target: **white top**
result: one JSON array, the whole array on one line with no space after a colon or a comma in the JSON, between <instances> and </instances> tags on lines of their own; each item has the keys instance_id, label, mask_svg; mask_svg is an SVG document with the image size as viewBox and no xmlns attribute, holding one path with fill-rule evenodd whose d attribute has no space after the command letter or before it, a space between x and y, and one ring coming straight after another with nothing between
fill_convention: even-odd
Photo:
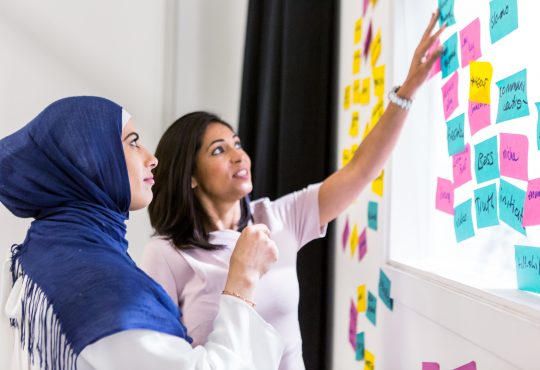
<instances>
[{"instance_id":1,"label":"white top","mask_svg":"<svg viewBox=\"0 0 540 370\"><path fill-rule=\"evenodd\" d=\"M279 259L261 280L257 286L254 297L257 312L269 323L274 326L285 342L285 349L279 370L300 370L305 368L302 356L302 343L298 320L298 311L299 291L296 267L296 259L298 250L313 239L324 236L326 231L326 226L320 227L318 198L320 183L272 201L266 198L251 202L254 223L263 223L267 225L279 250ZM209 239L210 243L224 245L223 249L209 251L199 248L180 251L169 241L156 237L146 247L143 254L141 268L162 285L167 292L181 307L183 314L183 320L195 345L205 342L212 329L213 318L217 315L219 298L225 285L231 254L241 233L233 230L223 230L210 233Z\"/></svg>"},{"instance_id":2,"label":"white top","mask_svg":"<svg viewBox=\"0 0 540 370\"><path fill-rule=\"evenodd\" d=\"M77 366L78 370L98 369L103 370L179 370L220 369L243 370L266 370L277 369L283 350L282 342L273 328L264 321L252 308L242 301L234 297L220 296L218 313L214 322L214 328L205 344L194 348L184 339L151 330L128 330L105 337L85 348L78 357ZM17 318L21 323L21 295L28 280L20 277L11 288L10 260L4 260L0 289L0 370L41 370L37 353L34 363L30 363L28 351L20 346L19 330L10 327L8 318Z\"/></svg>"}]
</instances>

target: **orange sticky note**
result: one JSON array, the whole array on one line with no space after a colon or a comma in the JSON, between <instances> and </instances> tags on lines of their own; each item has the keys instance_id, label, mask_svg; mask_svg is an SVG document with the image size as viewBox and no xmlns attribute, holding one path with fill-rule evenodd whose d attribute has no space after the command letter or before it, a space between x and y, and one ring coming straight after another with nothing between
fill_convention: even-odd
<instances>
[{"instance_id":1,"label":"orange sticky note","mask_svg":"<svg viewBox=\"0 0 540 370\"><path fill-rule=\"evenodd\" d=\"M354 43L357 44L361 41L362 31L362 18L360 18L356 21L355 25L354 38Z\"/></svg>"},{"instance_id":2,"label":"orange sticky note","mask_svg":"<svg viewBox=\"0 0 540 370\"><path fill-rule=\"evenodd\" d=\"M355 254L358 244L358 229L356 224L354 224L352 232L350 239L351 256L352 258Z\"/></svg>"},{"instance_id":3,"label":"orange sticky note","mask_svg":"<svg viewBox=\"0 0 540 370\"><path fill-rule=\"evenodd\" d=\"M365 105L369 104L370 100L370 94L371 78L367 78L363 79L362 83L362 87L361 87L359 103Z\"/></svg>"},{"instance_id":4,"label":"orange sticky note","mask_svg":"<svg viewBox=\"0 0 540 370\"><path fill-rule=\"evenodd\" d=\"M380 174L378 176L372 183L372 191L376 194L382 197L383 196L384 178L384 170L381 170Z\"/></svg>"},{"instance_id":5,"label":"orange sticky note","mask_svg":"<svg viewBox=\"0 0 540 370\"><path fill-rule=\"evenodd\" d=\"M359 104L361 100L361 86L360 79L357 79L353 81L353 103L355 104Z\"/></svg>"},{"instance_id":6,"label":"orange sticky note","mask_svg":"<svg viewBox=\"0 0 540 370\"><path fill-rule=\"evenodd\" d=\"M366 290L366 284L358 286L357 291L357 312L365 312L367 307Z\"/></svg>"},{"instance_id":7,"label":"orange sticky note","mask_svg":"<svg viewBox=\"0 0 540 370\"><path fill-rule=\"evenodd\" d=\"M382 48L381 31L380 27L371 45L371 51L370 49L371 57L371 62L372 68L376 64L379 57L381 53Z\"/></svg>"},{"instance_id":8,"label":"orange sticky note","mask_svg":"<svg viewBox=\"0 0 540 370\"><path fill-rule=\"evenodd\" d=\"M490 104L490 91L491 81L493 73L493 68L490 62L484 62L470 61L470 83L469 100L473 102L486 104Z\"/></svg>"},{"instance_id":9,"label":"orange sticky note","mask_svg":"<svg viewBox=\"0 0 540 370\"><path fill-rule=\"evenodd\" d=\"M370 352L366 349L364 353L364 370L374 370L375 368L375 356Z\"/></svg>"},{"instance_id":10,"label":"orange sticky note","mask_svg":"<svg viewBox=\"0 0 540 370\"><path fill-rule=\"evenodd\" d=\"M349 135L352 137L357 137L359 133L359 113L357 112L353 112L352 115L351 122L349 130Z\"/></svg>"},{"instance_id":11,"label":"orange sticky note","mask_svg":"<svg viewBox=\"0 0 540 370\"><path fill-rule=\"evenodd\" d=\"M372 73L374 88L374 95L380 98L383 98L384 94L385 82L385 65L380 65L380 66L372 68Z\"/></svg>"},{"instance_id":12,"label":"orange sticky note","mask_svg":"<svg viewBox=\"0 0 540 370\"><path fill-rule=\"evenodd\" d=\"M353 61L352 71L353 75L360 73L361 50L359 49L354 52Z\"/></svg>"},{"instance_id":13,"label":"orange sticky note","mask_svg":"<svg viewBox=\"0 0 540 370\"><path fill-rule=\"evenodd\" d=\"M372 129L379 121L384 112L384 102L382 98L379 98L377 102L373 108L371 118L371 124L370 129Z\"/></svg>"},{"instance_id":14,"label":"orange sticky note","mask_svg":"<svg viewBox=\"0 0 540 370\"><path fill-rule=\"evenodd\" d=\"M345 88L344 93L344 97L343 104L344 110L348 110L350 108L351 100L351 86L349 85L348 84Z\"/></svg>"}]
</instances>

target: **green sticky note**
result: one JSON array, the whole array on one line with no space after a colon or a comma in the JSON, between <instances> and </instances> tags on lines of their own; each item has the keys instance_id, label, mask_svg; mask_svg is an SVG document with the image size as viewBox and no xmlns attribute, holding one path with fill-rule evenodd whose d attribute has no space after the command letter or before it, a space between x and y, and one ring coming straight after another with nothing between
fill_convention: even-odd
<instances>
[{"instance_id":1,"label":"green sticky note","mask_svg":"<svg viewBox=\"0 0 540 370\"><path fill-rule=\"evenodd\" d=\"M522 234L526 235L526 230L522 225L524 204L526 192L502 179L500 180L499 197L499 215L501 220L514 229Z\"/></svg>"},{"instance_id":2,"label":"green sticky note","mask_svg":"<svg viewBox=\"0 0 540 370\"><path fill-rule=\"evenodd\" d=\"M378 204L375 202L370 201L368 204L368 227L374 230L377 230L378 226Z\"/></svg>"},{"instance_id":3,"label":"green sticky note","mask_svg":"<svg viewBox=\"0 0 540 370\"><path fill-rule=\"evenodd\" d=\"M527 91L527 70L524 69L496 83L499 89L499 102L496 122L498 123L529 115Z\"/></svg>"},{"instance_id":4,"label":"green sticky note","mask_svg":"<svg viewBox=\"0 0 540 370\"><path fill-rule=\"evenodd\" d=\"M376 312L377 300L375 296L369 291L368 292L368 304L366 312L366 316L370 322L374 325L376 325Z\"/></svg>"},{"instance_id":5,"label":"green sticky note","mask_svg":"<svg viewBox=\"0 0 540 370\"><path fill-rule=\"evenodd\" d=\"M475 235L474 230L472 219L471 208L471 200L469 199L461 204L454 208L454 221L455 233L457 242L460 242L469 238Z\"/></svg>"},{"instance_id":6,"label":"green sticky note","mask_svg":"<svg viewBox=\"0 0 540 370\"><path fill-rule=\"evenodd\" d=\"M517 278L517 284L519 289L540 293L540 248L535 247L515 245L515 252L516 270Z\"/></svg>"},{"instance_id":7,"label":"green sticky note","mask_svg":"<svg viewBox=\"0 0 540 370\"><path fill-rule=\"evenodd\" d=\"M474 165L477 183L481 183L490 180L495 179L500 177L498 147L498 143L497 136L493 136L493 137L475 145L475 161Z\"/></svg>"},{"instance_id":8,"label":"green sticky note","mask_svg":"<svg viewBox=\"0 0 540 370\"><path fill-rule=\"evenodd\" d=\"M464 133L464 114L462 114L447 122L447 133L448 151L449 157L462 152L465 150Z\"/></svg>"},{"instance_id":9,"label":"green sticky note","mask_svg":"<svg viewBox=\"0 0 540 370\"><path fill-rule=\"evenodd\" d=\"M393 310L393 300L390 296L391 284L391 282L387 275L384 273L382 269L380 269L380 273L378 291L379 297L388 308L389 310Z\"/></svg>"},{"instance_id":10,"label":"green sticky note","mask_svg":"<svg viewBox=\"0 0 540 370\"><path fill-rule=\"evenodd\" d=\"M456 23L454 15L454 0L438 0L439 16L439 25L442 26L445 22L447 26L450 26Z\"/></svg>"},{"instance_id":11,"label":"green sticky note","mask_svg":"<svg viewBox=\"0 0 540 370\"><path fill-rule=\"evenodd\" d=\"M489 26L491 43L494 43L518 28L518 13L517 0L492 0L490 3L490 19Z\"/></svg>"},{"instance_id":12,"label":"green sticky note","mask_svg":"<svg viewBox=\"0 0 540 370\"><path fill-rule=\"evenodd\" d=\"M499 225L497 201L497 190L495 183L487 186L474 190L474 196L477 226L478 228L482 228L497 225Z\"/></svg>"},{"instance_id":13,"label":"green sticky note","mask_svg":"<svg viewBox=\"0 0 540 370\"><path fill-rule=\"evenodd\" d=\"M457 33L454 33L448 40L444 42L443 47L443 51L441 55L441 61L442 77L443 79L457 70L459 66L458 51L457 47L458 43Z\"/></svg>"},{"instance_id":14,"label":"green sticky note","mask_svg":"<svg viewBox=\"0 0 540 370\"><path fill-rule=\"evenodd\" d=\"M364 332L361 332L356 334L356 361L360 361L364 360L365 342L365 337Z\"/></svg>"}]
</instances>

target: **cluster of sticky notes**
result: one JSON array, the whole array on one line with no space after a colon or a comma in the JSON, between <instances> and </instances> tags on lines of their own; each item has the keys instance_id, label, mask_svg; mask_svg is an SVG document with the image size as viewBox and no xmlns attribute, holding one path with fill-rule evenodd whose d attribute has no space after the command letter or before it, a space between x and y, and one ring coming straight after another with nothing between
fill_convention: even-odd
<instances>
[{"instance_id":1,"label":"cluster of sticky notes","mask_svg":"<svg viewBox=\"0 0 540 370\"><path fill-rule=\"evenodd\" d=\"M355 254L358 249L358 260L361 261L367 253L367 234L365 227L360 234L358 227L356 223L352 225L352 231L350 225L348 216L347 215L345 222L342 233L342 249L345 253L345 251L349 245L351 259Z\"/></svg>"},{"instance_id":2,"label":"cluster of sticky notes","mask_svg":"<svg viewBox=\"0 0 540 370\"><path fill-rule=\"evenodd\" d=\"M376 321L376 299L371 292L368 291L365 284L364 284L357 287L357 297L356 312L351 311L355 305L353 301L351 301L349 336L349 340L355 351L356 356L355 357L357 361L365 360L365 366L373 369L375 359L373 354L365 349L365 332L356 332L354 345L353 344L352 335L353 329L356 331L358 314L365 312L367 319L375 325Z\"/></svg>"}]
</instances>

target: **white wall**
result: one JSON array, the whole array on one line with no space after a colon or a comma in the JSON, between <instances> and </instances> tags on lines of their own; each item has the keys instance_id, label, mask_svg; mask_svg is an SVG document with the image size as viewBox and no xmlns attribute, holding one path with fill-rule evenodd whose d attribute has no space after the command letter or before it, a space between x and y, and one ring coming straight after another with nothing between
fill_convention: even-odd
<instances>
[{"instance_id":1,"label":"white wall","mask_svg":"<svg viewBox=\"0 0 540 370\"><path fill-rule=\"evenodd\" d=\"M217 0L127 0L80 2L65 0L34 1L28 0L13 1L0 0L0 137L4 137L29 121L49 103L59 98L72 95L95 95L108 97L126 107L134 116L143 141L153 151L164 128L179 115L195 109L207 109L217 112L236 125L238 114L247 0L239 0L226 4ZM12 244L23 240L29 221L17 219L0 205L0 254ZM151 233L146 211L133 213L127 227L132 254L136 260Z\"/></svg>"}]
</instances>

